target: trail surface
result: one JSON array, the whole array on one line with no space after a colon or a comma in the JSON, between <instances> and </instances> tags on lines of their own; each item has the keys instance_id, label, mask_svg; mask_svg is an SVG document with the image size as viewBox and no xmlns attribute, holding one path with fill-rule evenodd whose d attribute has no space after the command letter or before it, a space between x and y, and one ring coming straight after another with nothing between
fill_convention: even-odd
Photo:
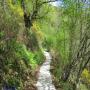
<instances>
[{"instance_id":1,"label":"trail surface","mask_svg":"<svg viewBox=\"0 0 90 90\"><path fill-rule=\"evenodd\" d=\"M45 62L43 64L40 69L39 74L38 80L36 85L37 89L38 90L56 90L54 85L52 84L52 80L50 72L50 64L52 59L50 53L48 52L44 52L44 54L46 58Z\"/></svg>"}]
</instances>

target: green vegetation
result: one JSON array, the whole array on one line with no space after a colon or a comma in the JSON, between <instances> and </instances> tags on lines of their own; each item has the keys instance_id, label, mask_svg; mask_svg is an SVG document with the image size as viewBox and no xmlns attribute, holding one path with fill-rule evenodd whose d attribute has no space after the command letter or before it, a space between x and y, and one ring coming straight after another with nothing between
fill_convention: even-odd
<instances>
[{"instance_id":1,"label":"green vegetation","mask_svg":"<svg viewBox=\"0 0 90 90\"><path fill-rule=\"evenodd\" d=\"M0 90L1 90L4 85L14 86L19 90L35 90L36 88L34 85L36 81L36 77L37 69L39 69L40 65L44 62L45 58L42 51L46 50L50 52L52 56L53 60L51 66L54 68L51 71L53 78L53 82L55 85L57 90L89 90L90 86L90 1L88 0L61 0L63 4L59 6L55 6L51 5L48 1L44 0L0 0ZM58 1L56 0L48 0L51 2Z\"/></svg>"}]
</instances>

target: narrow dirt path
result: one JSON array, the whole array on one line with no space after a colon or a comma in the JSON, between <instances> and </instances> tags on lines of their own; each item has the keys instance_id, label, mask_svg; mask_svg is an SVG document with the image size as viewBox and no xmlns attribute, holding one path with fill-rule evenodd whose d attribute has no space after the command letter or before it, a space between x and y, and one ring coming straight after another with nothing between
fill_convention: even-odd
<instances>
[{"instance_id":1,"label":"narrow dirt path","mask_svg":"<svg viewBox=\"0 0 90 90\"><path fill-rule=\"evenodd\" d=\"M50 70L50 64L52 59L50 53L48 52L44 52L44 54L46 58L45 62L43 64L40 69L39 74L38 80L36 85L37 89L38 90L56 90L54 85L52 84L52 80Z\"/></svg>"}]
</instances>

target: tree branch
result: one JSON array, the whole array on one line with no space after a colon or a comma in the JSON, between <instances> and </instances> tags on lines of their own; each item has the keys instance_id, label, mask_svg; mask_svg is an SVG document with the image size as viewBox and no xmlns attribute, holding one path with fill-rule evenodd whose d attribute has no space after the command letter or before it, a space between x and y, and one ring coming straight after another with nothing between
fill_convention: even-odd
<instances>
[{"instance_id":1,"label":"tree branch","mask_svg":"<svg viewBox=\"0 0 90 90\"><path fill-rule=\"evenodd\" d=\"M40 9L42 6L42 5L52 2L60 1L58 0L48 0L39 2L39 0L35 0L35 3L33 7L34 11L33 9L32 14L27 15L25 4L25 1L23 0L21 0L21 6L23 10L24 14L24 16L25 26L28 27L32 25L32 21L36 19L40 19L44 17L44 15L40 16L38 16L38 13ZM35 6L35 7L34 8L34 6ZM47 12L46 11L46 13L47 13Z\"/></svg>"},{"instance_id":2,"label":"tree branch","mask_svg":"<svg viewBox=\"0 0 90 90\"><path fill-rule=\"evenodd\" d=\"M41 6L48 3L52 2L61 1L59 0L49 0L45 1L41 3L40 2L40 6Z\"/></svg>"}]
</instances>

